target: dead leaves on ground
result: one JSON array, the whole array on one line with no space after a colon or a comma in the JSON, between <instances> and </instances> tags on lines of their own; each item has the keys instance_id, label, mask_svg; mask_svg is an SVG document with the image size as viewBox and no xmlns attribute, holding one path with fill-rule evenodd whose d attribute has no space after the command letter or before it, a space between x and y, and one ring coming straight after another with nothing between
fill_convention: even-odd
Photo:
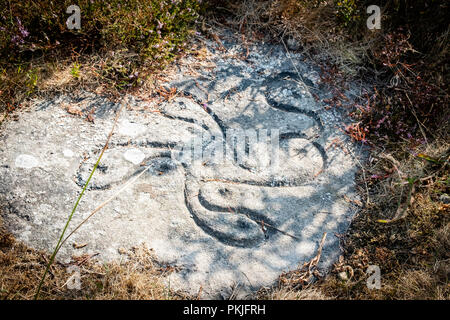
<instances>
[{"instance_id":1,"label":"dead leaves on ground","mask_svg":"<svg viewBox=\"0 0 450 320\"><path fill-rule=\"evenodd\" d=\"M328 233L324 232L318 248L316 256L309 261L305 262L300 268L292 271L284 272L280 275L279 279L279 283L280 287L288 287L294 289L300 289L306 286L311 283L313 277L320 278L322 277L317 267L320 260L321 255L323 247L327 234Z\"/></svg>"},{"instance_id":2,"label":"dead leaves on ground","mask_svg":"<svg viewBox=\"0 0 450 320\"><path fill-rule=\"evenodd\" d=\"M79 117L89 122L94 123L94 117L93 115L95 111L95 107L91 108L85 117L84 112L86 110L83 110L77 105L66 103L62 103L61 106L65 111L71 115Z\"/></svg>"},{"instance_id":3,"label":"dead leaves on ground","mask_svg":"<svg viewBox=\"0 0 450 320\"><path fill-rule=\"evenodd\" d=\"M356 199L351 199L345 195L343 195L344 199L346 202L354 204L360 207L364 207L363 206L362 202Z\"/></svg>"}]
</instances>

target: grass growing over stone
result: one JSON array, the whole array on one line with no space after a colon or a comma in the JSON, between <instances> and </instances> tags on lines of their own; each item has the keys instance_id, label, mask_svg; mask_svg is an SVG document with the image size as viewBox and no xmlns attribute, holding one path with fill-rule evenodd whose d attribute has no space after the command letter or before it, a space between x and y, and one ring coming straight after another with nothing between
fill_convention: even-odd
<instances>
[{"instance_id":1,"label":"grass growing over stone","mask_svg":"<svg viewBox=\"0 0 450 320\"><path fill-rule=\"evenodd\" d=\"M119 0L106 3L102 1L80 1L76 3L81 8L81 30L70 30L66 27L67 9L72 1L35 1L13 2L5 0L0 2L1 7L6 9L0 18L0 123L6 118L28 97L48 96L54 93L87 89L118 96L138 86L151 85L152 72L158 73L174 59L182 54L192 33L201 7L201 1L193 0L161 1ZM36 280L47 272L44 266L50 266L48 279L43 282L40 298L53 299L71 298L104 299L170 299L175 297L161 282L167 268L156 265L151 252L142 248L124 254L128 262L102 266L94 265L89 257L81 257L70 264L82 267L83 291L68 290L66 282L70 275L61 263L52 264L54 256L29 249L18 243L2 228L0 232L1 244L1 264L0 297L6 299L30 299L40 284Z\"/></svg>"},{"instance_id":2,"label":"grass growing over stone","mask_svg":"<svg viewBox=\"0 0 450 320\"><path fill-rule=\"evenodd\" d=\"M247 0L243 1L214 1L213 6L225 8L221 14L214 13L209 19L235 28L245 40L263 38L262 33L269 30L274 40L289 45L288 41L298 42L300 50L312 58L324 62L323 80L337 84L346 77L360 76L375 79L373 92L367 93L369 105L346 105L337 88L334 100L323 101L333 107L347 110L355 120L355 125L343 129L358 142L368 144L372 150L368 163L364 164L365 182L362 173L358 177L362 199L358 213L346 235L342 235L343 255L327 276L318 276L315 283L295 287L284 284L282 278L274 287L261 289L256 297L260 299L449 299L450 242L449 195L448 78L448 25L442 22L445 4L433 1L418 1L415 8L407 6L406 1L399 1L399 6L386 8L382 32L366 32L364 1L357 5L349 1L316 1L310 2L289 0L265 1ZM53 6L44 14L26 7L38 5L39 1L13 2L0 0L1 7L8 8L0 18L0 29L9 31L0 36L0 120L20 105L24 98L37 94L48 94L82 87L115 94L134 88L150 88L149 74L170 62L185 45L184 39L192 32L196 15L175 13L177 19L162 21L157 14L148 19L147 9L137 9L138 15L131 15L126 9L113 11L96 3L89 9L92 19L85 17L81 33L64 30L66 1L53 1ZM123 253L127 262L105 265L94 264L95 257L74 257L72 264L80 266L83 283L82 291L67 289L67 266L57 262L50 268L50 275L44 283L41 297L47 299L164 299L193 298L168 290L162 280L173 269L159 264L148 249L141 247ZM15 241L5 229L0 228L0 299L31 299L49 260L48 254L30 249ZM368 265L380 265L382 278L382 290L369 290L366 285ZM193 1L182 1L187 11L199 12L198 4ZM79 1L82 11L90 7L90 1ZM161 38L148 35L157 34L159 22L163 23ZM48 17L55 9L58 17L55 22ZM159 13L172 12L169 5ZM127 5L139 7L140 0Z\"/></svg>"},{"instance_id":3,"label":"grass growing over stone","mask_svg":"<svg viewBox=\"0 0 450 320\"><path fill-rule=\"evenodd\" d=\"M159 264L151 250L144 246L140 246L122 252L124 259L120 262L101 265L95 262L95 257L85 256L73 257L71 263L67 265L57 262L51 266L48 276L43 284L39 299L59 300L64 299L97 299L142 299L159 300L186 299L190 297L178 292L174 292L167 287L164 279L174 270L167 266ZM2 228L0 228L0 299L33 299L41 277L49 261L49 254L31 249L18 242ZM81 278L81 290L71 289L68 280L73 274L70 267L79 267Z\"/></svg>"}]
</instances>

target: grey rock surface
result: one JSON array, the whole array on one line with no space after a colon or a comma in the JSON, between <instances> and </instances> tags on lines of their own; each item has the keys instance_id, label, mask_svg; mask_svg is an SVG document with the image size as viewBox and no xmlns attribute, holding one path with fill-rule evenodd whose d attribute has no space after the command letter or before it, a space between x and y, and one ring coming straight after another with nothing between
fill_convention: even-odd
<instances>
[{"instance_id":1,"label":"grey rock surface","mask_svg":"<svg viewBox=\"0 0 450 320\"><path fill-rule=\"evenodd\" d=\"M154 95L146 99L129 96L110 144L69 228L73 228L131 178L148 169L133 185L121 193L82 227L60 251L59 260L84 253L97 253L101 262L122 259L118 248L128 248L144 243L154 250L160 260L180 267L180 271L171 274L167 280L171 288L182 289L195 294L202 287L204 298L227 297L233 285L240 285L242 297L260 287L273 284L281 272L294 268L315 256L322 234L328 232L319 266L327 269L340 253L337 235L345 232L355 211L343 197L356 199L354 176L357 170L355 157L361 153L340 133L342 118L336 111L326 110L313 98L312 91L323 98L330 92L320 84L317 69L303 61L298 53L287 57L282 47L264 44L252 46L246 59L239 44L224 40L225 52L220 51L215 43L206 41L207 55L206 62L187 55L179 64L177 73L167 77L164 88L177 88L177 95L168 100ZM35 101L25 110L19 111L19 121L5 121L0 128L0 211L7 227L18 239L37 249L52 250L77 197L88 177L110 130L119 105L94 94L86 92L76 97L63 95L51 100ZM94 116L94 124L68 113L65 108L68 104ZM72 242L87 243L83 249L73 249ZM191 154L191 146L198 152Z\"/></svg>"}]
</instances>

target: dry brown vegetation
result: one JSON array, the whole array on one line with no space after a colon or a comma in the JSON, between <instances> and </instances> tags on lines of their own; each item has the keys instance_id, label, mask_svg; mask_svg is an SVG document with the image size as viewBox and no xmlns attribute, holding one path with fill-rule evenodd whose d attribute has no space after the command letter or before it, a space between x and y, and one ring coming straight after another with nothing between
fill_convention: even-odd
<instances>
[{"instance_id":1,"label":"dry brown vegetation","mask_svg":"<svg viewBox=\"0 0 450 320\"><path fill-rule=\"evenodd\" d=\"M92 300L119 299L136 299L159 300L186 299L190 297L180 292L176 292L167 287L165 282L166 276L174 270L169 266L162 265L157 262L151 250L143 245L121 252L124 258L121 263L97 264L94 257L86 256L74 256L69 264L58 262L53 264L40 293L40 299L88 299ZM0 300L7 299L33 299L40 280L48 263L50 254L32 249L17 241L2 227L0 227ZM67 288L73 273L71 266L79 267L81 279L81 290Z\"/></svg>"},{"instance_id":2,"label":"dry brown vegetation","mask_svg":"<svg viewBox=\"0 0 450 320\"><path fill-rule=\"evenodd\" d=\"M402 155L397 148L391 154L381 150L372 154L364 169L368 178L368 196L361 172L357 179L361 194L364 202L348 231L341 239L344 253L333 266L330 273L324 276L317 274L314 280L299 286L299 281L286 281L285 274L281 276L278 283L274 287L261 289L257 296L261 299L396 299L450 299L450 201L447 197L449 178L449 145L447 141L439 140L422 148L423 153L413 154L405 151ZM366 283L368 276L366 272L369 265L378 265L381 270L381 289L369 289ZM290 273L302 281L304 277L304 267ZM409 184L406 177L414 177L414 182ZM422 154L429 154L428 159L423 159Z\"/></svg>"}]
</instances>

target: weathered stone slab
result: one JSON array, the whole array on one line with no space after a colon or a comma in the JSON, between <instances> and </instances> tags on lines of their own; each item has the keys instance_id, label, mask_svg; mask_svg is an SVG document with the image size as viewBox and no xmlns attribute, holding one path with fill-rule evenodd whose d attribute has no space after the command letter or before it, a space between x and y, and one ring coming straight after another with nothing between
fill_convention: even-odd
<instances>
[{"instance_id":1,"label":"weathered stone slab","mask_svg":"<svg viewBox=\"0 0 450 320\"><path fill-rule=\"evenodd\" d=\"M351 220L352 211L344 197L354 198L355 150L338 129L341 119L337 113L325 110L311 95L311 90L322 96L328 93L319 86L317 70L300 62L301 56L292 54L292 62L280 47L265 45L255 46L246 60L227 57L240 49L238 45L226 43L227 55L218 51L209 42L210 60L216 67L197 69L198 76L192 76L190 64L195 60L190 56L181 63L179 72L163 85L167 88L178 88L178 94L169 100L155 99L149 102L130 96L128 106L121 115L114 135L71 224L72 229L124 184L147 168L146 173L86 223L60 251L60 258L65 259L74 254L99 253L98 259L105 261L121 258L118 249L146 243L161 260L181 266L181 271L170 275L170 286L196 293L202 285L205 298L226 296L233 284L241 284L242 293L273 283L281 272L291 269L313 257L324 232L328 233L320 265L327 268L339 254L337 233L344 233ZM91 171L110 130L119 105L89 92L75 98L64 95L50 101L36 101L27 110L19 112L19 120L5 122L0 129L0 207L6 225L19 239L36 248L52 250L75 201ZM69 114L65 109L68 104L94 114L94 123ZM71 242L88 243L83 249L73 249ZM336 138L340 139L342 147L335 147Z\"/></svg>"}]
</instances>

